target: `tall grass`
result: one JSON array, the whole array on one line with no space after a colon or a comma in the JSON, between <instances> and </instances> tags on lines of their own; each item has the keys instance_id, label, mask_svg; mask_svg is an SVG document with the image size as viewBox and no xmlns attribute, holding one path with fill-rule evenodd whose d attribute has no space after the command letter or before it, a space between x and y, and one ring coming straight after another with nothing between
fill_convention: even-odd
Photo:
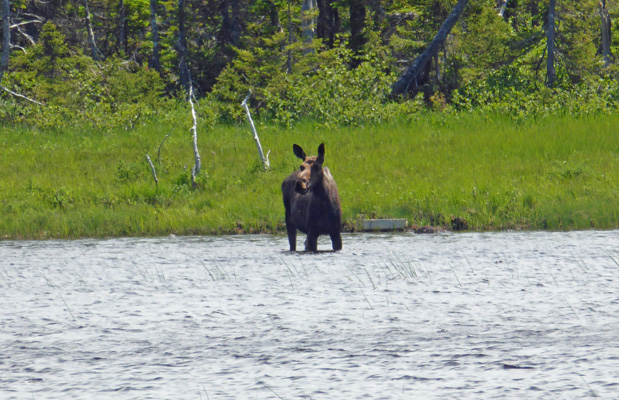
<instances>
[{"instance_id":1,"label":"tall grass","mask_svg":"<svg viewBox=\"0 0 619 400\"><path fill-rule=\"evenodd\" d=\"M619 116L589 118L553 117L517 124L506 118L479 114L428 114L411 121L374 126L337 128L307 122L290 129L274 125L257 126L265 152L270 150L271 171L262 172L255 145L246 126L220 126L199 129L199 141L203 171L198 190L192 190L189 177L194 161L189 132L186 126L164 119L134 130L93 131L88 129L53 132L20 127L4 128L0 136L0 235L4 238L88 237L283 231L283 209L280 191L281 181L300 164L292 152L292 143L302 144L307 153L315 154L319 143L326 143L326 162L338 183L345 221L352 228L364 217L405 217L413 225L449 225L452 218L465 219L470 229L606 229L619 227L619 212L616 207L619 196ZM152 157L160 182L156 187L144 155ZM157 162L157 152L162 139L173 131L161 149L161 159Z\"/></svg>"}]
</instances>

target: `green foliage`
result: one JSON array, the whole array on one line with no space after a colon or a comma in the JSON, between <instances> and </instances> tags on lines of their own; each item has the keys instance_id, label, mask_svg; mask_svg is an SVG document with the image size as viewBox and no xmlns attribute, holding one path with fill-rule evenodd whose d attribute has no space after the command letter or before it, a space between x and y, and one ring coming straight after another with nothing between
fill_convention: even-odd
<instances>
[{"instance_id":1,"label":"green foliage","mask_svg":"<svg viewBox=\"0 0 619 400\"><path fill-rule=\"evenodd\" d=\"M17 103L16 99L6 100L7 107L0 111L0 116L4 122L18 123L23 122L30 125L53 128L65 128L71 126L91 125L100 129L119 126L129 129L147 120L159 109L165 105L166 101L162 96L164 85L157 73L130 63L123 64L117 59L111 58L101 63L96 63L80 52L71 55L65 43L64 37L52 23L46 23L40 40L31 52L17 54L11 61L12 72L7 78L7 86L17 88L26 95L46 104L44 107L27 103Z\"/></svg>"},{"instance_id":2,"label":"green foliage","mask_svg":"<svg viewBox=\"0 0 619 400\"><path fill-rule=\"evenodd\" d=\"M203 165L200 190L193 190L189 172L193 154L185 130L162 119L128 132L117 127L100 134L88 127L67 128L60 134L43 128L7 127L0 136L0 193L0 237L25 238L227 233L242 232L285 232L280 186L285 176L298 167L298 160L291 152L291 142L302 144L312 155L318 142L327 143L326 163L338 183L346 227L351 228L363 217L403 217L413 225L449 226L455 217L465 220L470 229L602 229L619 228L616 200L619 195L619 139L614 129L619 119L614 116L575 117L571 116L540 117L533 123L516 124L501 114L484 112L428 113L416 120L359 127L328 127L321 123L300 122L293 128L270 124L259 124L263 148L270 151L271 168L267 173L260 170L256 149L246 126L217 125L207 131L200 129L200 149ZM154 184L144 153L150 153L159 177L159 185ZM158 159L156 155L162 138L173 130Z\"/></svg>"}]
</instances>

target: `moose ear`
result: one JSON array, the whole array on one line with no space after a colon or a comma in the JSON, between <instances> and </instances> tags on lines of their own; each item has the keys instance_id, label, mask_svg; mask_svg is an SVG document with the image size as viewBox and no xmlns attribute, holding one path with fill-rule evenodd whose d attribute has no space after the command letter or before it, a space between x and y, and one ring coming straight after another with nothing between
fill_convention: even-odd
<instances>
[{"instance_id":1,"label":"moose ear","mask_svg":"<svg viewBox=\"0 0 619 400\"><path fill-rule=\"evenodd\" d=\"M321 164L324 162L325 147L323 142L319 145L318 152L318 156L316 161Z\"/></svg>"},{"instance_id":2,"label":"moose ear","mask_svg":"<svg viewBox=\"0 0 619 400\"><path fill-rule=\"evenodd\" d=\"M305 161L306 157L306 155L304 151L299 145L295 144L293 144L293 151L296 156L302 160Z\"/></svg>"}]
</instances>

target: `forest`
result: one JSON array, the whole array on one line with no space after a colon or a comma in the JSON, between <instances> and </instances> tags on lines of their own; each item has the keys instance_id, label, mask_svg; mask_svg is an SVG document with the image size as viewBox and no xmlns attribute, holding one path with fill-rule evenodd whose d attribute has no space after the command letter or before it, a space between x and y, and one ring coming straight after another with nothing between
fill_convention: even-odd
<instances>
[{"instance_id":1,"label":"forest","mask_svg":"<svg viewBox=\"0 0 619 400\"><path fill-rule=\"evenodd\" d=\"M0 62L0 121L4 124L21 124L57 129L83 125L99 129L118 127L130 129L156 116L186 108L189 90L197 101L197 114L205 126L243 121L244 112L240 105L251 89L250 108L258 121L290 126L304 119L327 124L353 125L410 119L423 110L446 112L477 110L507 114L517 119L540 114L584 115L615 112L619 98L618 70L615 64L618 43L612 36L617 8L615 2L591 0L510 1L480 0L186 0L2 0L2 55Z\"/></svg>"}]
</instances>

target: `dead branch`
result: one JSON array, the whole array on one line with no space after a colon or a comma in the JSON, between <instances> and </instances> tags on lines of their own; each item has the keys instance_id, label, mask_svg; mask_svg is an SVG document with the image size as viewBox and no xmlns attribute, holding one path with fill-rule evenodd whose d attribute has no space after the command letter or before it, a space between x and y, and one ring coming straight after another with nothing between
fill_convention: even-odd
<instances>
[{"instance_id":1,"label":"dead branch","mask_svg":"<svg viewBox=\"0 0 619 400\"><path fill-rule=\"evenodd\" d=\"M262 147L251 115L247 102L251 95L251 89L248 94L241 104L244 108L246 112L248 121L250 125L253 135L253 137L256 143L259 155L265 171L269 169L270 164L268 158L270 151L267 154L265 158Z\"/></svg>"},{"instance_id":2,"label":"dead branch","mask_svg":"<svg viewBox=\"0 0 619 400\"><path fill-rule=\"evenodd\" d=\"M172 132L172 130L170 130L170 131L164 138L160 144L158 150L158 154L157 159L158 165L161 165L160 161L160 157L161 149L164 143L171 134Z\"/></svg>"},{"instance_id":3,"label":"dead branch","mask_svg":"<svg viewBox=\"0 0 619 400\"><path fill-rule=\"evenodd\" d=\"M16 97L18 97L38 105L45 106L47 106L45 104L29 98L25 96L18 93L14 92L3 86L0 86L0 90L1 89Z\"/></svg>"},{"instance_id":4,"label":"dead branch","mask_svg":"<svg viewBox=\"0 0 619 400\"><path fill-rule=\"evenodd\" d=\"M42 20L31 20L29 21L25 21L11 25L10 26L11 29L19 27L25 25L33 23L44 23L44 21Z\"/></svg>"},{"instance_id":5,"label":"dead branch","mask_svg":"<svg viewBox=\"0 0 619 400\"><path fill-rule=\"evenodd\" d=\"M151 169L152 174L155 182L156 186L158 186L158 180L155 168L148 154L147 153L146 158L148 163Z\"/></svg>"},{"instance_id":6,"label":"dead branch","mask_svg":"<svg viewBox=\"0 0 619 400\"><path fill-rule=\"evenodd\" d=\"M450 14L444 22L434 38L421 55L416 58L405 73L392 85L391 95L396 96L406 94L410 92L416 92L424 81L423 75L426 70L427 65L443 44L447 36L459 18L468 3L468 0L459 0L453 8Z\"/></svg>"}]
</instances>

